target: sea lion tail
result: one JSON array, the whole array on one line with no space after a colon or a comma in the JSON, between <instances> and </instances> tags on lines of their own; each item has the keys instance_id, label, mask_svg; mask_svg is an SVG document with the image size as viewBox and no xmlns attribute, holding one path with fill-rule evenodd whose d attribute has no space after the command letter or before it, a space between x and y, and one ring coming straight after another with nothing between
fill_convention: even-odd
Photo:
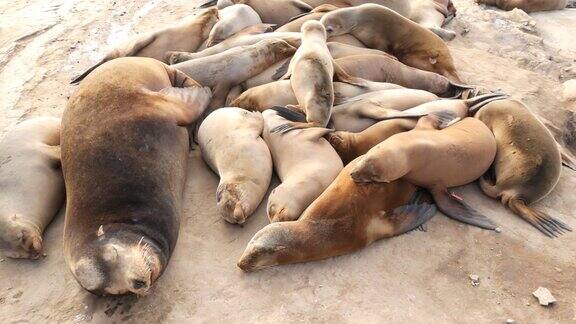
<instances>
[{"instance_id":1,"label":"sea lion tail","mask_svg":"<svg viewBox=\"0 0 576 324\"><path fill-rule=\"evenodd\" d=\"M211 7L217 5L218 0L209 0L204 3L199 5L197 8L198 9L203 9Z\"/></svg>"},{"instance_id":2,"label":"sea lion tail","mask_svg":"<svg viewBox=\"0 0 576 324\"><path fill-rule=\"evenodd\" d=\"M465 103L469 109L469 115L473 115L486 105L491 102L499 100L507 99L510 97L506 94L492 93L479 96L466 100L465 99Z\"/></svg>"},{"instance_id":3,"label":"sea lion tail","mask_svg":"<svg viewBox=\"0 0 576 324\"><path fill-rule=\"evenodd\" d=\"M462 198L451 192L446 189L435 189L430 191L439 210L449 217L458 221L481 228L489 230L495 230L497 227L493 221L481 214L470 206L466 204Z\"/></svg>"},{"instance_id":4,"label":"sea lion tail","mask_svg":"<svg viewBox=\"0 0 576 324\"><path fill-rule=\"evenodd\" d=\"M557 237L565 232L572 231L572 228L563 222L544 213L533 209L528 206L520 199L516 197L508 198L507 204L510 209L544 234L550 238Z\"/></svg>"}]
</instances>

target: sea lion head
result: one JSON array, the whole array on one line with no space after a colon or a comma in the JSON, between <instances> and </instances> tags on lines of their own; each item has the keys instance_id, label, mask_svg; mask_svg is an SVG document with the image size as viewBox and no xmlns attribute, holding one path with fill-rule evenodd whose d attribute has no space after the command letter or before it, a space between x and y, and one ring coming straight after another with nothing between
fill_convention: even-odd
<instances>
[{"instance_id":1,"label":"sea lion head","mask_svg":"<svg viewBox=\"0 0 576 324\"><path fill-rule=\"evenodd\" d=\"M214 26L219 20L219 12L217 8L216 7L212 7L212 8L207 9L200 14L200 23L202 26L201 32L202 34L202 39L204 39L208 38Z\"/></svg>"},{"instance_id":2,"label":"sea lion head","mask_svg":"<svg viewBox=\"0 0 576 324\"><path fill-rule=\"evenodd\" d=\"M35 225L27 221L17 214L14 215L4 218L4 216L0 222L0 251L6 256L12 258L17 258L38 259L42 251L42 238L40 229Z\"/></svg>"},{"instance_id":3,"label":"sea lion head","mask_svg":"<svg viewBox=\"0 0 576 324\"><path fill-rule=\"evenodd\" d=\"M325 40L327 37L327 33L325 28L323 24L318 21L314 20L309 20L302 25L301 30L302 33L304 37L311 34L317 34L321 35Z\"/></svg>"},{"instance_id":4,"label":"sea lion head","mask_svg":"<svg viewBox=\"0 0 576 324\"><path fill-rule=\"evenodd\" d=\"M329 37L337 36L349 33L353 30L356 25L355 12L355 8L344 8L333 11L326 14L321 18L320 22L325 28L326 32Z\"/></svg>"},{"instance_id":5,"label":"sea lion head","mask_svg":"<svg viewBox=\"0 0 576 324\"><path fill-rule=\"evenodd\" d=\"M161 250L155 242L144 236L130 231L121 231L106 233L101 226L97 233L98 239L93 241L83 248L81 253L76 261L71 263L72 272L81 286L87 290L97 295L121 295L131 293L141 296L147 294L154 283L162 272L162 265L164 258Z\"/></svg>"},{"instance_id":6,"label":"sea lion head","mask_svg":"<svg viewBox=\"0 0 576 324\"><path fill-rule=\"evenodd\" d=\"M273 223L268 225L255 234L237 264L237 266L246 272L251 272L285 263L292 259L292 255L299 249L297 246L297 236L292 228L296 222L284 222L280 223Z\"/></svg>"},{"instance_id":7,"label":"sea lion head","mask_svg":"<svg viewBox=\"0 0 576 324\"><path fill-rule=\"evenodd\" d=\"M280 185L271 192L268 199L267 212L269 218L271 222L277 222L292 221L296 220L300 217L302 208L298 204L296 197L297 195L289 187Z\"/></svg>"}]
</instances>

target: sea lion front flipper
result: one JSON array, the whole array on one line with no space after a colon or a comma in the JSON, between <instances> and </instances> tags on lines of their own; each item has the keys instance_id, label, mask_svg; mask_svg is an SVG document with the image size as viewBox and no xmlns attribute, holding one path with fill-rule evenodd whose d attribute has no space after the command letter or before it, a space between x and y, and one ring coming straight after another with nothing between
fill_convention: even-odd
<instances>
[{"instance_id":1,"label":"sea lion front flipper","mask_svg":"<svg viewBox=\"0 0 576 324\"><path fill-rule=\"evenodd\" d=\"M211 7L217 5L218 0L209 0L204 3L199 5L197 8L198 9L203 9Z\"/></svg>"},{"instance_id":2,"label":"sea lion front flipper","mask_svg":"<svg viewBox=\"0 0 576 324\"><path fill-rule=\"evenodd\" d=\"M357 86L366 89L368 88L368 84L367 84L366 80L362 79L363 78L355 77L350 75L340 66L334 61L336 60L332 60L334 71L334 79L337 81Z\"/></svg>"},{"instance_id":3,"label":"sea lion front flipper","mask_svg":"<svg viewBox=\"0 0 576 324\"><path fill-rule=\"evenodd\" d=\"M291 60L286 60L286 62L279 67L275 72L272 77L273 80L285 80L290 78L291 74L290 68Z\"/></svg>"},{"instance_id":4,"label":"sea lion front flipper","mask_svg":"<svg viewBox=\"0 0 576 324\"><path fill-rule=\"evenodd\" d=\"M394 235L399 235L416 229L420 227L434 216L437 210L436 205L428 202L423 202L420 198L422 195L418 192L416 192L413 197L411 203L394 209L390 218L394 228Z\"/></svg>"},{"instance_id":5,"label":"sea lion front flipper","mask_svg":"<svg viewBox=\"0 0 576 324\"><path fill-rule=\"evenodd\" d=\"M167 99L182 103L185 106L179 107L172 107L174 116L176 119L178 126L187 126L194 122L204 111L211 100L211 93L208 87L187 87L183 88L173 87L168 87L161 90L159 92L167 98Z\"/></svg>"},{"instance_id":6,"label":"sea lion front flipper","mask_svg":"<svg viewBox=\"0 0 576 324\"><path fill-rule=\"evenodd\" d=\"M446 189L430 189L437 206L440 211L449 217L458 221L481 228L491 230L495 230L497 227L491 220L466 204L460 197L455 194L450 192Z\"/></svg>"},{"instance_id":7,"label":"sea lion front flipper","mask_svg":"<svg viewBox=\"0 0 576 324\"><path fill-rule=\"evenodd\" d=\"M508 200L508 207L518 215L548 237L557 237L567 231L572 231L572 228L563 222L542 212L533 209L528 206L520 199L514 197Z\"/></svg>"}]
</instances>

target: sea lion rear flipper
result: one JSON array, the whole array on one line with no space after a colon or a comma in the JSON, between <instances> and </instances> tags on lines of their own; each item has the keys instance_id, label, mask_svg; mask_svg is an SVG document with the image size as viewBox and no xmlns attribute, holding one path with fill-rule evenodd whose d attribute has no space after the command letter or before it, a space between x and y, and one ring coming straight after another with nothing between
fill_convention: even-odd
<instances>
[{"instance_id":1,"label":"sea lion rear flipper","mask_svg":"<svg viewBox=\"0 0 576 324\"><path fill-rule=\"evenodd\" d=\"M188 87L184 88L172 87L168 87L161 90L160 93L170 100L182 103L184 107L173 107L173 113L179 126L187 126L194 122L204 111L210 102L211 93L208 87Z\"/></svg>"},{"instance_id":2,"label":"sea lion rear flipper","mask_svg":"<svg viewBox=\"0 0 576 324\"><path fill-rule=\"evenodd\" d=\"M468 108L469 115L474 115L479 110L486 105L494 101L507 99L509 96L505 94L497 93L491 93L475 97L465 100L465 102Z\"/></svg>"},{"instance_id":3,"label":"sea lion rear flipper","mask_svg":"<svg viewBox=\"0 0 576 324\"><path fill-rule=\"evenodd\" d=\"M391 110L393 109L380 108L377 106L366 104L368 105L361 106L358 111L358 114L360 117L367 118L379 121L402 118L420 118L428 114L412 114L401 111Z\"/></svg>"},{"instance_id":4,"label":"sea lion rear flipper","mask_svg":"<svg viewBox=\"0 0 576 324\"><path fill-rule=\"evenodd\" d=\"M199 5L197 8L199 9L203 9L211 7L217 5L218 0L209 0L204 3Z\"/></svg>"},{"instance_id":5,"label":"sea lion rear flipper","mask_svg":"<svg viewBox=\"0 0 576 324\"><path fill-rule=\"evenodd\" d=\"M450 110L443 110L441 111L434 112L425 116L425 118L421 118L417 123L416 128L421 129L433 129L440 130L448 127L461 120L461 118L454 112Z\"/></svg>"},{"instance_id":6,"label":"sea lion rear flipper","mask_svg":"<svg viewBox=\"0 0 576 324\"><path fill-rule=\"evenodd\" d=\"M563 222L552 217L542 212L533 209L528 206L521 200L514 197L508 200L508 207L518 215L548 237L557 237L567 231L572 231L572 228Z\"/></svg>"},{"instance_id":7,"label":"sea lion rear flipper","mask_svg":"<svg viewBox=\"0 0 576 324\"><path fill-rule=\"evenodd\" d=\"M289 79L291 75L291 71L289 71L291 60L286 60L286 62L279 67L275 72L272 77L273 80L284 80Z\"/></svg>"},{"instance_id":8,"label":"sea lion rear flipper","mask_svg":"<svg viewBox=\"0 0 576 324\"><path fill-rule=\"evenodd\" d=\"M389 219L392 221L394 228L395 235L399 235L419 228L436 214L437 209L435 205L429 201L431 199L425 199L428 195L420 189L414 193L409 204L394 209Z\"/></svg>"},{"instance_id":9,"label":"sea lion rear flipper","mask_svg":"<svg viewBox=\"0 0 576 324\"><path fill-rule=\"evenodd\" d=\"M303 11L304 12L311 12L314 8L302 1L298 0L292 0L292 2L296 8L297 8Z\"/></svg>"},{"instance_id":10,"label":"sea lion rear flipper","mask_svg":"<svg viewBox=\"0 0 576 324\"><path fill-rule=\"evenodd\" d=\"M491 230L495 230L497 227L491 220L466 204L463 199L445 189L432 189L430 191L439 210L446 215L451 218L464 223L485 229Z\"/></svg>"},{"instance_id":11,"label":"sea lion rear flipper","mask_svg":"<svg viewBox=\"0 0 576 324\"><path fill-rule=\"evenodd\" d=\"M341 82L361 87L361 88L366 89L368 88L368 84L367 84L366 80L362 79L363 78L355 77L350 75L341 67L333 60L334 76L335 80Z\"/></svg>"},{"instance_id":12,"label":"sea lion rear flipper","mask_svg":"<svg viewBox=\"0 0 576 324\"><path fill-rule=\"evenodd\" d=\"M563 147L559 144L558 144L561 155L562 161L562 165L574 171L576 171L576 158L569 152Z\"/></svg>"}]
</instances>

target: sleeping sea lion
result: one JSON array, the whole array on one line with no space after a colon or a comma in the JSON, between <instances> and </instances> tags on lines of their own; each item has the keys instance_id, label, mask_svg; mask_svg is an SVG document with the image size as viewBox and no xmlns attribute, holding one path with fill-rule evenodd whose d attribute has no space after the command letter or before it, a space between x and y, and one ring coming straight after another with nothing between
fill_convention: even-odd
<instances>
[{"instance_id":1,"label":"sleeping sea lion","mask_svg":"<svg viewBox=\"0 0 576 324\"><path fill-rule=\"evenodd\" d=\"M212 29L206 41L206 46L210 47L221 42L244 29L262 23L261 19L255 11L249 6L242 4L237 4L225 8L219 11L220 20L212 27Z\"/></svg>"},{"instance_id":2,"label":"sleeping sea lion","mask_svg":"<svg viewBox=\"0 0 576 324\"><path fill-rule=\"evenodd\" d=\"M450 217L462 222L483 228L493 230L497 228L493 222L464 203L463 199L453 193L449 192L447 188L460 186L473 182L482 176L488 169L494 160L496 153L496 141L490 129L477 119L467 118L439 131L440 122L437 116L430 115L420 119L415 129L410 131L394 135L372 148L367 154L363 156L352 170L351 175L355 182L391 182L401 178L414 184L426 188L432 193L438 209Z\"/></svg>"},{"instance_id":3,"label":"sleeping sea lion","mask_svg":"<svg viewBox=\"0 0 576 324\"><path fill-rule=\"evenodd\" d=\"M552 135L546 128L521 102L514 100L499 100L486 105L476 113L475 117L484 123L495 134L497 145L497 152L495 161L490 171L480 179L480 185L483 191L489 196L499 200L514 212L546 235L552 237L571 230L569 226L557 219L544 213L533 209L529 206L545 197L553 190L560 178L561 158L558 146Z\"/></svg>"},{"instance_id":4,"label":"sleeping sea lion","mask_svg":"<svg viewBox=\"0 0 576 324\"><path fill-rule=\"evenodd\" d=\"M560 10L566 8L576 8L576 1L572 0L474 0L479 4L484 4L498 7L500 9L509 11L516 8L520 9L528 13L533 12L541 11Z\"/></svg>"},{"instance_id":5,"label":"sleeping sea lion","mask_svg":"<svg viewBox=\"0 0 576 324\"><path fill-rule=\"evenodd\" d=\"M305 209L325 190L336 177L343 167L342 162L335 151L323 137L323 136L332 130L321 128L308 128L296 130L282 134L278 133L271 133L270 130L289 122L284 116L288 114L290 120L298 119L305 120L305 116L294 116L292 111L282 107L278 107L270 110L266 110L263 114L265 124L263 137L271 151L275 169L282 183L272 191L268 199L267 209L269 220L273 222L297 220Z\"/></svg>"},{"instance_id":6,"label":"sleeping sea lion","mask_svg":"<svg viewBox=\"0 0 576 324\"><path fill-rule=\"evenodd\" d=\"M96 68L104 63L116 58L123 57L134 56L155 58L155 59L166 62L166 52L173 51L193 52L197 50L208 37L212 28L217 22L219 18L217 8L211 8L204 11L197 15L193 15L179 23L156 31L140 35L120 45L115 49L110 52L99 62L71 81L72 84L80 82L83 79Z\"/></svg>"},{"instance_id":7,"label":"sleeping sea lion","mask_svg":"<svg viewBox=\"0 0 576 324\"><path fill-rule=\"evenodd\" d=\"M453 40L456 36L456 32L442 28L443 25L447 19L451 19L456 15L456 10L451 0L411 0L411 8L410 19L418 23L431 31L446 41Z\"/></svg>"},{"instance_id":8,"label":"sleeping sea lion","mask_svg":"<svg viewBox=\"0 0 576 324\"><path fill-rule=\"evenodd\" d=\"M404 64L420 69L437 73L445 76L452 81L460 84L462 83L456 71L450 51L442 39L432 32L416 23L385 7L374 4L366 4L356 7L339 9L326 14L322 17L321 22L326 28L327 34L331 36L350 34L355 37L368 47L385 51L396 57Z\"/></svg>"},{"instance_id":9,"label":"sleeping sea lion","mask_svg":"<svg viewBox=\"0 0 576 324\"><path fill-rule=\"evenodd\" d=\"M253 8L258 14L264 23L276 24L276 25L281 26L288 22L292 18L301 14L311 11L313 8L304 2L299 0L227 0L227 2L235 4L245 4ZM220 4L220 1L214 0L210 0L199 6L199 8L205 8L216 5L221 9L226 6Z\"/></svg>"},{"instance_id":10,"label":"sleeping sea lion","mask_svg":"<svg viewBox=\"0 0 576 324\"><path fill-rule=\"evenodd\" d=\"M255 234L238 262L238 266L245 271L254 271L277 265L318 260L353 252L369 245L376 240L396 236L410 231L422 225L436 213L436 207L424 198L416 186L402 179L387 183L355 183L349 174L359 161L355 160L343 169L333 183L308 207L297 221L276 223L268 225Z\"/></svg>"},{"instance_id":11,"label":"sleeping sea lion","mask_svg":"<svg viewBox=\"0 0 576 324\"><path fill-rule=\"evenodd\" d=\"M51 117L38 117L23 121L10 130L0 144L0 213L0 253L11 258L23 258L36 259L42 254L43 240L41 235L63 205L65 193L60 158L60 119Z\"/></svg>"},{"instance_id":12,"label":"sleeping sea lion","mask_svg":"<svg viewBox=\"0 0 576 324\"><path fill-rule=\"evenodd\" d=\"M100 66L84 80L70 99L63 115L61 136L62 166L66 188L67 200L64 234L64 252L67 263L77 281L87 290L97 295L133 293L144 296L165 270L177 242L183 193L186 179L189 148L188 126L199 117L210 101L210 91L181 72L154 59L130 57L115 59Z\"/></svg>"},{"instance_id":13,"label":"sleeping sea lion","mask_svg":"<svg viewBox=\"0 0 576 324\"><path fill-rule=\"evenodd\" d=\"M272 158L269 150L261 136L264 125L262 114L237 108L222 108L210 114L202 123L198 133L199 145L204 159L211 169L220 176L220 181L217 191L217 203L222 217L230 223L243 224L253 213L259 205L267 192L272 176Z\"/></svg>"}]
</instances>

